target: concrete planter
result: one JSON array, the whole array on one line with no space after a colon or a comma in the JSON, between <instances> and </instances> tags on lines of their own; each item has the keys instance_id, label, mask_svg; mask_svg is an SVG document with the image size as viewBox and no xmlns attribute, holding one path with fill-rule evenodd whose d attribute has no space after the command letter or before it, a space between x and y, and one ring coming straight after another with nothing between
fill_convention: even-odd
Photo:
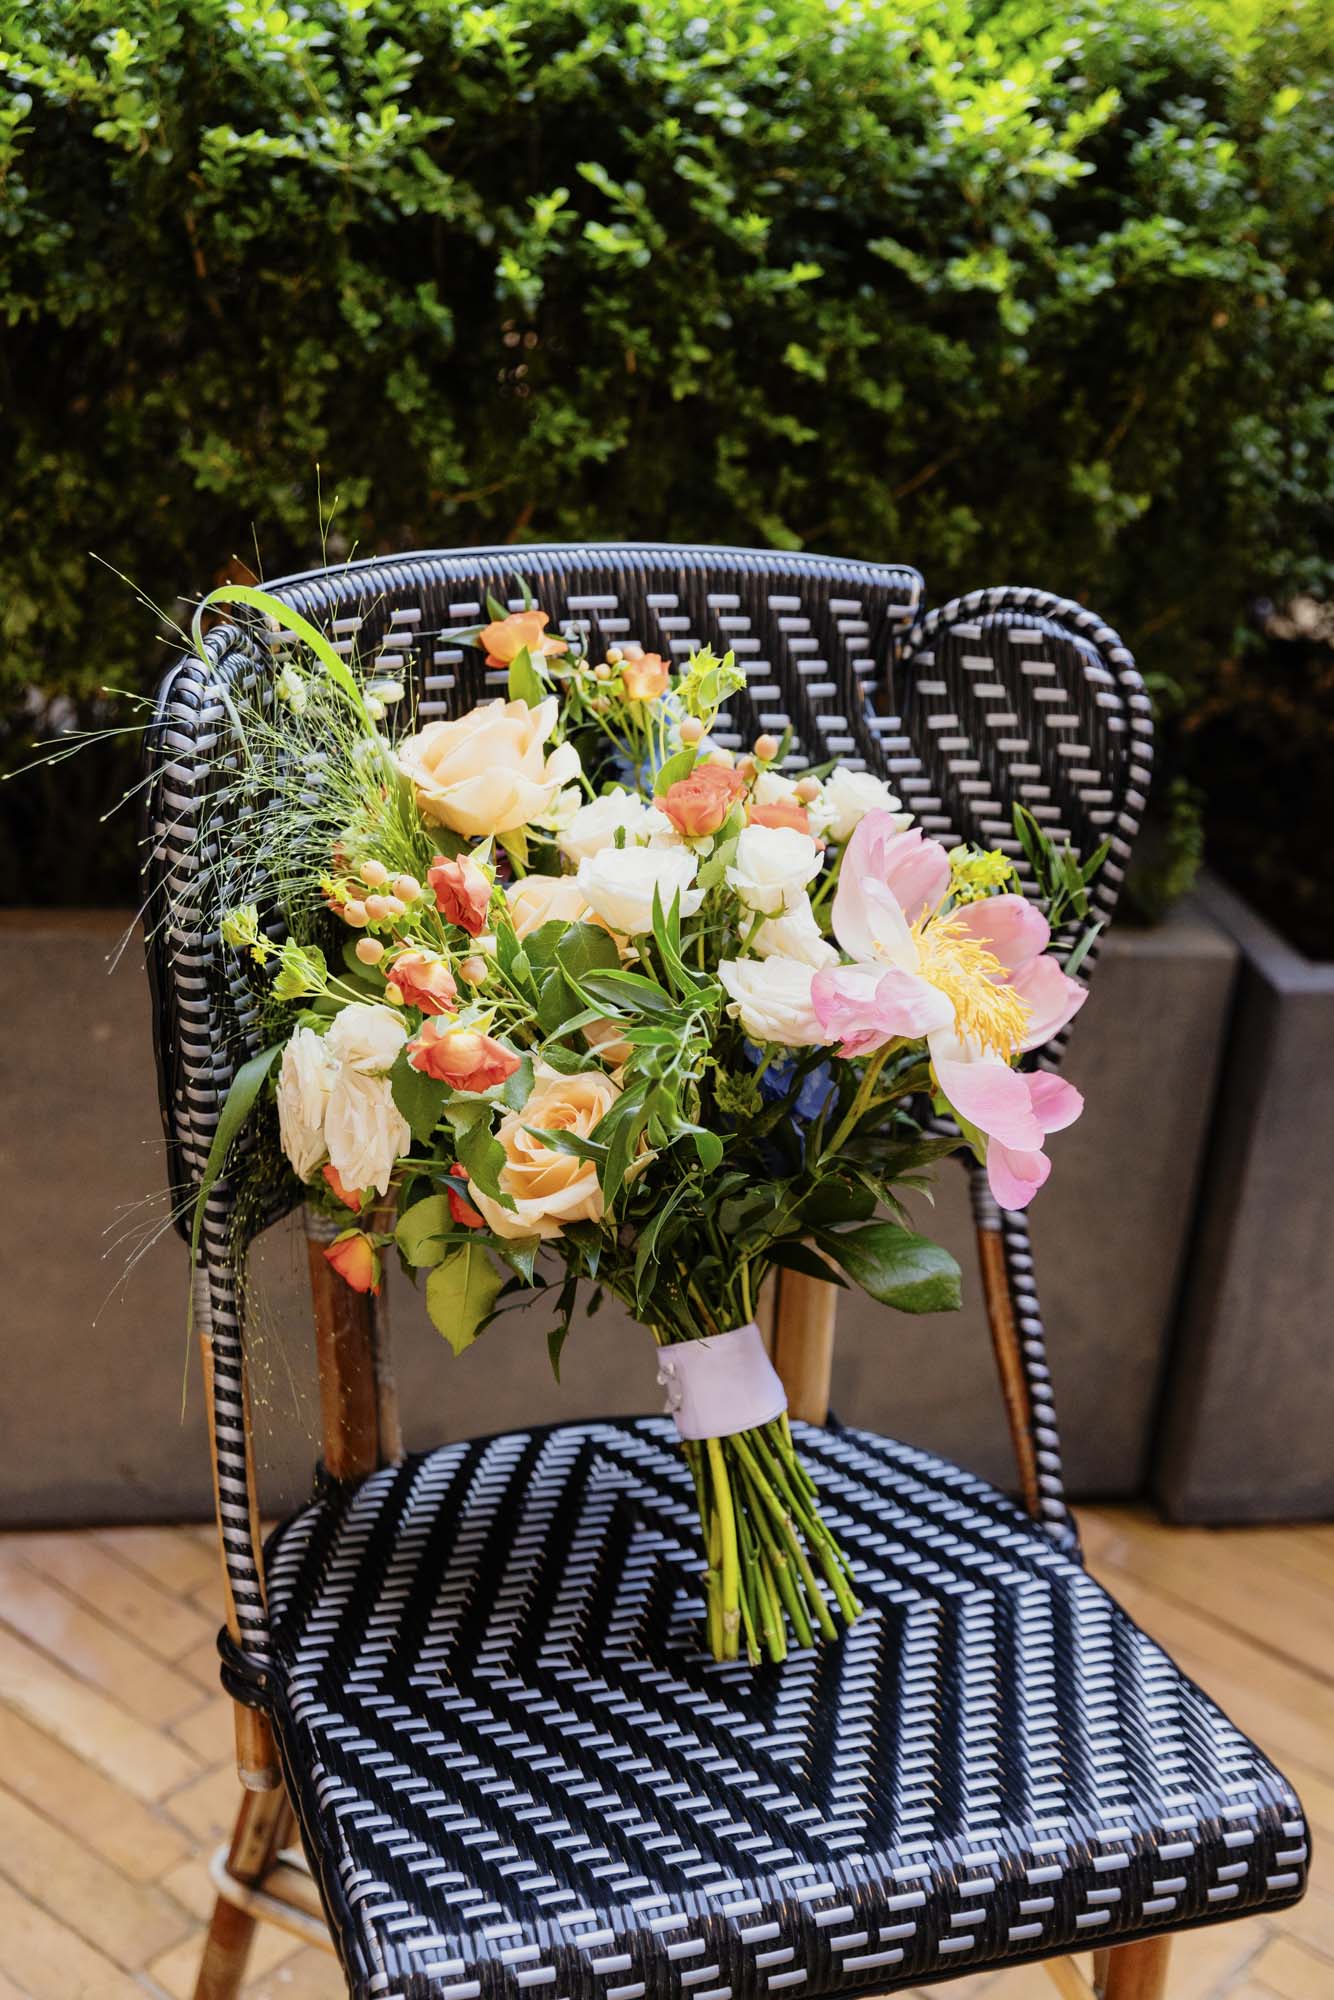
<instances>
[{"instance_id":1,"label":"concrete planter","mask_svg":"<svg viewBox=\"0 0 1334 2000\"><path fill-rule=\"evenodd\" d=\"M1212 881L1200 893L1201 908L1242 953L1235 1013L1228 1036L1196 1234L1183 1289L1179 1337L1172 1354L1155 1474L1156 1491L1172 1519L1213 1523L1327 1517L1334 1509L1334 964L1315 964L1296 953L1234 893Z\"/></svg>"},{"instance_id":2,"label":"concrete planter","mask_svg":"<svg viewBox=\"0 0 1334 2000\"><path fill-rule=\"evenodd\" d=\"M166 1232L125 1276L127 1241L166 1223L146 988L135 945L110 978L105 960L129 922L125 916L10 912L2 917L0 1079L7 1111L0 1148L0 1212L6 1217L7 1340L6 1451L0 1458L0 1521L43 1522L192 1518L210 1507L197 1363L187 1349L184 1318L185 1250ZM1152 1423L1232 991L1237 947L1204 911L1188 907L1157 931L1113 934L1074 1046L1070 1074L1089 1096L1085 1120L1053 1143L1056 1172L1034 1215L1034 1236L1072 1489L1079 1494L1134 1493L1146 1479ZM963 1174L950 1171L920 1225L950 1243L966 1269L968 1304L957 1319L918 1321L894 1315L851 1293L842 1301L834 1400L840 1414L945 1452L1006 1485L1012 1470L974 1270ZM453 1360L406 1285L395 1287L395 1350L410 1443L422 1444L536 1421L652 1409L658 1400L648 1339L609 1304L568 1343L560 1389L549 1379L541 1309L502 1322L462 1361ZM291 1225L279 1225L257 1249L261 1310L251 1347L265 1505L284 1508L306 1493L317 1448L317 1413L300 1244Z\"/></svg>"}]
</instances>

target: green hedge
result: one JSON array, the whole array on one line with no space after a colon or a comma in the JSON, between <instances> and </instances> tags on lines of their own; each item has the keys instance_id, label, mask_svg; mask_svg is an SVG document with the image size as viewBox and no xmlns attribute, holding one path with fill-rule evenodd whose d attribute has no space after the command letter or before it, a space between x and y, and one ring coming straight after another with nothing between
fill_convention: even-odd
<instances>
[{"instance_id":1,"label":"green hedge","mask_svg":"<svg viewBox=\"0 0 1334 2000\"><path fill-rule=\"evenodd\" d=\"M1250 598L1329 590L1316 536L1329 473L1331 78L1327 0L1069 0L861 0L495 0L320 0L284 7L226 0L0 0L8 100L0 116L0 313L5 423L0 577L10 737L31 733L34 696L86 715L94 689L147 681L161 658L144 612L91 549L162 604L207 587L233 552L271 573L318 558L315 464L341 501L335 545L374 549L560 534L755 540L914 560L937 597L984 581L1035 581L1089 598L1124 628L1176 709L1196 706L1236 647ZM6 891L30 898L35 853L55 896L124 893L125 847L72 834L64 783L6 795L23 865L5 868Z\"/></svg>"}]
</instances>

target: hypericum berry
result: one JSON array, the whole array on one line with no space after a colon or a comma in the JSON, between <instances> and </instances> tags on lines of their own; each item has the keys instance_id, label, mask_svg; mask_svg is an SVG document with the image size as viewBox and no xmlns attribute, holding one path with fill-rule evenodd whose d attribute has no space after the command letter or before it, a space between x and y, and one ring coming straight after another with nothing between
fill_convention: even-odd
<instances>
[{"instance_id":1,"label":"hypericum berry","mask_svg":"<svg viewBox=\"0 0 1334 2000\"><path fill-rule=\"evenodd\" d=\"M478 956L468 956L458 966L459 977L466 983L473 986L479 986L484 983L489 974L489 967L485 958Z\"/></svg>"},{"instance_id":2,"label":"hypericum berry","mask_svg":"<svg viewBox=\"0 0 1334 2000\"><path fill-rule=\"evenodd\" d=\"M376 939L366 937L358 940L355 946L355 954L364 965L375 965L385 956L385 946Z\"/></svg>"},{"instance_id":3,"label":"hypericum berry","mask_svg":"<svg viewBox=\"0 0 1334 2000\"><path fill-rule=\"evenodd\" d=\"M385 998L392 1006L402 1006L404 1002L404 996L401 988L391 980L386 984L385 993Z\"/></svg>"},{"instance_id":4,"label":"hypericum berry","mask_svg":"<svg viewBox=\"0 0 1334 2000\"><path fill-rule=\"evenodd\" d=\"M757 737L753 746L755 757L762 762L770 762L777 756L779 748L779 742L773 735L766 733Z\"/></svg>"},{"instance_id":5,"label":"hypericum berry","mask_svg":"<svg viewBox=\"0 0 1334 2000\"><path fill-rule=\"evenodd\" d=\"M821 789L819 781L811 776L798 781L795 788L795 796L800 803L807 804L812 802L820 795Z\"/></svg>"},{"instance_id":6,"label":"hypericum berry","mask_svg":"<svg viewBox=\"0 0 1334 2000\"><path fill-rule=\"evenodd\" d=\"M388 921L394 913L394 898L376 894L367 898L365 902L365 912L369 921L376 923Z\"/></svg>"},{"instance_id":7,"label":"hypericum berry","mask_svg":"<svg viewBox=\"0 0 1334 2000\"><path fill-rule=\"evenodd\" d=\"M358 871L363 882L374 889L381 886L389 880L388 868L382 863L374 859L363 862Z\"/></svg>"},{"instance_id":8,"label":"hypericum berry","mask_svg":"<svg viewBox=\"0 0 1334 2000\"><path fill-rule=\"evenodd\" d=\"M741 776L748 780L753 779L756 773L756 766L754 758L748 755L740 758L735 767Z\"/></svg>"},{"instance_id":9,"label":"hypericum berry","mask_svg":"<svg viewBox=\"0 0 1334 2000\"><path fill-rule=\"evenodd\" d=\"M601 682L609 681L613 672L610 665L604 662L597 665L593 670L595 679Z\"/></svg>"},{"instance_id":10,"label":"hypericum berry","mask_svg":"<svg viewBox=\"0 0 1334 2000\"><path fill-rule=\"evenodd\" d=\"M394 895L406 905L418 900L423 892L421 883L413 876L405 874L395 877L392 887Z\"/></svg>"},{"instance_id":11,"label":"hypericum berry","mask_svg":"<svg viewBox=\"0 0 1334 2000\"><path fill-rule=\"evenodd\" d=\"M364 928L370 920L366 904L356 899L351 899L344 902L341 908L342 917L347 924L355 928Z\"/></svg>"},{"instance_id":12,"label":"hypericum berry","mask_svg":"<svg viewBox=\"0 0 1334 2000\"><path fill-rule=\"evenodd\" d=\"M680 740L684 746L691 746L700 742L704 734L704 726L701 720L695 717L687 717L680 725L679 730Z\"/></svg>"}]
</instances>

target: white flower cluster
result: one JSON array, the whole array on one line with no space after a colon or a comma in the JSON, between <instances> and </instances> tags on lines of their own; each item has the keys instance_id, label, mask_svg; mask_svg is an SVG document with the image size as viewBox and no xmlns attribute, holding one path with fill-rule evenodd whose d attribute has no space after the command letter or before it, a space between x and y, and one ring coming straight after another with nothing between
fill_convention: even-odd
<instances>
[{"instance_id":1,"label":"white flower cluster","mask_svg":"<svg viewBox=\"0 0 1334 2000\"><path fill-rule=\"evenodd\" d=\"M298 1177L305 1182L328 1160L346 1190L386 1192L396 1162L410 1146L410 1129L394 1103L387 1075L408 1036L405 1021L389 1006L358 1002L343 1007L325 1036L308 1027L297 1028L284 1049L277 1090L281 1144Z\"/></svg>"}]
</instances>

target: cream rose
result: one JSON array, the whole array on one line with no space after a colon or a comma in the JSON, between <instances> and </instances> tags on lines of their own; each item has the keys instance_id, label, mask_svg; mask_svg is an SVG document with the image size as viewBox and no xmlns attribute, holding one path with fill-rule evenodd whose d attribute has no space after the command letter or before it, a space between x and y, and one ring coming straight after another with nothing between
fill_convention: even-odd
<instances>
[{"instance_id":1,"label":"cream rose","mask_svg":"<svg viewBox=\"0 0 1334 2000\"><path fill-rule=\"evenodd\" d=\"M534 1085L522 1110L506 1114L496 1134L506 1158L497 1178L502 1189L516 1204L512 1211L470 1183L470 1197L495 1233L507 1238L558 1238L567 1222L600 1220L605 1208L595 1163L550 1148L524 1127L566 1132L587 1140L620 1095L619 1087L602 1071L586 1071L567 1076L541 1063L536 1066Z\"/></svg>"},{"instance_id":2,"label":"cream rose","mask_svg":"<svg viewBox=\"0 0 1334 2000\"><path fill-rule=\"evenodd\" d=\"M284 1049L276 1092L281 1145L300 1180L307 1181L328 1155L324 1135L325 1115L332 1087L339 1073L338 1061L328 1048L324 1037L308 1027L297 1027Z\"/></svg>"},{"instance_id":3,"label":"cream rose","mask_svg":"<svg viewBox=\"0 0 1334 2000\"><path fill-rule=\"evenodd\" d=\"M838 962L838 950L820 932L808 895L803 893L782 915L764 919L750 940L749 949L764 958L779 957L801 962L816 971Z\"/></svg>"},{"instance_id":4,"label":"cream rose","mask_svg":"<svg viewBox=\"0 0 1334 2000\"><path fill-rule=\"evenodd\" d=\"M366 1075L379 1075L391 1068L407 1038L407 1025L393 1008L373 1003L355 1002L344 1007L335 1019L325 1039L328 1052L341 1066ZM347 1186L358 1186L367 1184L348 1181Z\"/></svg>"},{"instance_id":5,"label":"cream rose","mask_svg":"<svg viewBox=\"0 0 1334 2000\"><path fill-rule=\"evenodd\" d=\"M728 1010L753 1040L796 1047L822 1045L828 1040L812 1004L811 987L816 968L794 960L773 956L764 960L724 961L718 966L719 978L732 1000Z\"/></svg>"},{"instance_id":6,"label":"cream rose","mask_svg":"<svg viewBox=\"0 0 1334 2000\"><path fill-rule=\"evenodd\" d=\"M900 815L900 829L909 825L912 815L900 813L901 802L885 782L869 772L857 772L840 765L824 782L819 796L808 807L811 824L817 832L839 843L846 842L867 812L877 810Z\"/></svg>"},{"instance_id":7,"label":"cream rose","mask_svg":"<svg viewBox=\"0 0 1334 2000\"><path fill-rule=\"evenodd\" d=\"M546 923L557 921L570 925L589 918L592 912L585 894L575 878L533 875L507 885L505 893L514 930L521 940Z\"/></svg>"},{"instance_id":8,"label":"cream rose","mask_svg":"<svg viewBox=\"0 0 1334 2000\"><path fill-rule=\"evenodd\" d=\"M581 806L565 829L557 835L557 846L566 859L576 864L615 845L617 833L623 829L626 844L672 845L679 837L670 819L637 793L618 786Z\"/></svg>"},{"instance_id":9,"label":"cream rose","mask_svg":"<svg viewBox=\"0 0 1334 2000\"><path fill-rule=\"evenodd\" d=\"M558 793L580 770L578 754L573 745L563 744L548 755L545 745L556 723L558 704L553 696L531 709L522 701L491 701L456 720L433 722L397 746L397 768L414 784L419 807L425 817L469 838L517 830L549 811Z\"/></svg>"},{"instance_id":10,"label":"cream rose","mask_svg":"<svg viewBox=\"0 0 1334 2000\"><path fill-rule=\"evenodd\" d=\"M697 867L696 857L686 848L609 847L580 861L576 880L596 915L618 936L633 937L652 931L655 889L665 914L679 894L682 919L697 913L703 900L703 891L693 886Z\"/></svg>"},{"instance_id":11,"label":"cream rose","mask_svg":"<svg viewBox=\"0 0 1334 2000\"><path fill-rule=\"evenodd\" d=\"M821 855L814 838L791 827L748 826L738 838L734 864L727 869L727 881L747 908L772 917L794 907L821 866Z\"/></svg>"},{"instance_id":12,"label":"cream rose","mask_svg":"<svg viewBox=\"0 0 1334 2000\"><path fill-rule=\"evenodd\" d=\"M381 1194L386 1193L397 1159L408 1151L412 1138L409 1126L395 1105L387 1078L365 1074L345 1064L332 1088L326 1112L324 1130L330 1161L344 1186L352 1190L373 1187Z\"/></svg>"},{"instance_id":13,"label":"cream rose","mask_svg":"<svg viewBox=\"0 0 1334 2000\"><path fill-rule=\"evenodd\" d=\"M617 1023L607 1018L603 1018L590 1022L583 1030L583 1039L592 1052L613 1069L620 1068L633 1054L633 1047L621 1032Z\"/></svg>"}]
</instances>

